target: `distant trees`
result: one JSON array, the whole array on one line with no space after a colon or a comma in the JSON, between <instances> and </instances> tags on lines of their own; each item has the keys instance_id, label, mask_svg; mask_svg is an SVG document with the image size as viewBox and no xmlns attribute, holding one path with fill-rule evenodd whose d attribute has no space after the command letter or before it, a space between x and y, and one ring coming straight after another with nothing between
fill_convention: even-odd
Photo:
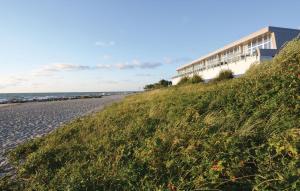
<instances>
[{"instance_id":1,"label":"distant trees","mask_svg":"<svg viewBox=\"0 0 300 191\"><path fill-rule=\"evenodd\" d=\"M171 83L173 82L169 81L163 79L158 82L153 84L149 84L144 87L144 90L147 90L145 91L150 90L157 89L170 86L173 84Z\"/></svg>"},{"instance_id":2,"label":"distant trees","mask_svg":"<svg viewBox=\"0 0 300 191\"><path fill-rule=\"evenodd\" d=\"M204 82L203 78L201 76L197 75L193 75L192 77L185 77L181 78L181 80L179 81L178 85L187 84L194 84Z\"/></svg>"}]
</instances>

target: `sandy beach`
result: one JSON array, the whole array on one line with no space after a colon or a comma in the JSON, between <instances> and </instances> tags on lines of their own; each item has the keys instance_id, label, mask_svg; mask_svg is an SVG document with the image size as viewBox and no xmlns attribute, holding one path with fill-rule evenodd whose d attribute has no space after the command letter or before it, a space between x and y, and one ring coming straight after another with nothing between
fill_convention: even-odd
<instances>
[{"instance_id":1,"label":"sandy beach","mask_svg":"<svg viewBox=\"0 0 300 191\"><path fill-rule=\"evenodd\" d=\"M83 116L89 113L103 109L107 105L120 100L125 96L122 95L114 95L110 96L106 96L102 98L98 98L82 99L61 101L28 103L18 104L13 104L1 105L0 110L0 169L8 165L4 154L10 149L15 148L19 144L29 139L47 134L62 124L70 121L78 117Z\"/></svg>"}]
</instances>

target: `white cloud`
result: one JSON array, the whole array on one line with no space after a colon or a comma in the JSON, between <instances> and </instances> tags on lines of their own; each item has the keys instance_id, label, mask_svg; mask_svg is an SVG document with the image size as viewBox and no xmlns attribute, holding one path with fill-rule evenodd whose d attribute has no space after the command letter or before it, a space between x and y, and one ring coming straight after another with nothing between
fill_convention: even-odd
<instances>
[{"instance_id":1,"label":"white cloud","mask_svg":"<svg viewBox=\"0 0 300 191\"><path fill-rule=\"evenodd\" d=\"M111 69L112 67L112 65L106 64L99 64L94 68L99 69Z\"/></svg>"},{"instance_id":2,"label":"white cloud","mask_svg":"<svg viewBox=\"0 0 300 191\"><path fill-rule=\"evenodd\" d=\"M136 67L135 64L126 62L122 63L119 63L115 65L115 67L122 70L123 69L134 69Z\"/></svg>"},{"instance_id":3,"label":"white cloud","mask_svg":"<svg viewBox=\"0 0 300 191\"><path fill-rule=\"evenodd\" d=\"M150 69L158 67L162 65L162 63L158 62L143 62L145 63L141 63L139 66L140 68L145 69Z\"/></svg>"},{"instance_id":4,"label":"white cloud","mask_svg":"<svg viewBox=\"0 0 300 191\"><path fill-rule=\"evenodd\" d=\"M164 58L164 62L156 61L157 62L150 61L146 61L134 60L129 62L125 62L113 64L100 64L92 66L69 63L58 62L40 66L40 67L30 71L28 71L22 74L8 75L7 76L1 75L0 78L0 88L5 90L16 88L24 88L25 89L29 87L38 87L43 85L37 84L33 84L42 80L47 80L45 79L40 79L46 77L51 77L51 80L60 76L54 75L63 72L81 71L92 70L103 70L108 69L125 70L142 69L140 70L154 69L166 64L176 63L185 60L182 58L178 59L174 59ZM137 76L142 76L147 77L154 76L146 73L147 74L137 74ZM106 84L117 84L116 82L108 81L107 80ZM108 44L114 44L113 42Z\"/></svg>"},{"instance_id":5,"label":"white cloud","mask_svg":"<svg viewBox=\"0 0 300 191\"><path fill-rule=\"evenodd\" d=\"M83 65L72 64L68 63L52 63L54 64L45 65L38 69L33 71L31 74L31 75L36 76L48 76L53 74L56 72L67 71L86 70L93 69L89 66Z\"/></svg>"},{"instance_id":6,"label":"white cloud","mask_svg":"<svg viewBox=\"0 0 300 191\"><path fill-rule=\"evenodd\" d=\"M115 41L107 41L109 42L102 41L98 41L94 43L96 44L94 45L102 47L107 47L114 46L116 44Z\"/></svg>"},{"instance_id":7,"label":"white cloud","mask_svg":"<svg viewBox=\"0 0 300 191\"><path fill-rule=\"evenodd\" d=\"M40 77L53 76L55 73L63 71L74 71L85 70L94 69L88 66L65 63L52 63L54 64L45 65L40 68L31 71L22 75L21 74L17 75L4 76L0 78L0 88L14 87L24 85L24 84L30 82L35 80L33 79Z\"/></svg>"},{"instance_id":8,"label":"white cloud","mask_svg":"<svg viewBox=\"0 0 300 191\"><path fill-rule=\"evenodd\" d=\"M128 62L116 64L115 66L119 69L133 69L137 68L142 69L152 69L160 66L163 64L160 62L142 62L138 60L133 60L132 62L128 63Z\"/></svg>"},{"instance_id":9,"label":"white cloud","mask_svg":"<svg viewBox=\"0 0 300 191\"><path fill-rule=\"evenodd\" d=\"M66 63L52 63L54 64L46 65L44 68L44 70L49 71L63 71L80 70L85 70L90 69L90 67L85 65L81 65Z\"/></svg>"},{"instance_id":10,"label":"white cloud","mask_svg":"<svg viewBox=\"0 0 300 191\"><path fill-rule=\"evenodd\" d=\"M164 59L164 63L167 64L175 64L188 62L192 60L192 59L186 57L178 58L173 58L165 57Z\"/></svg>"},{"instance_id":11,"label":"white cloud","mask_svg":"<svg viewBox=\"0 0 300 191\"><path fill-rule=\"evenodd\" d=\"M26 77L11 76L7 76L5 77L0 78L0 88L4 88L8 87L21 85L21 84L26 82L30 79Z\"/></svg>"}]
</instances>

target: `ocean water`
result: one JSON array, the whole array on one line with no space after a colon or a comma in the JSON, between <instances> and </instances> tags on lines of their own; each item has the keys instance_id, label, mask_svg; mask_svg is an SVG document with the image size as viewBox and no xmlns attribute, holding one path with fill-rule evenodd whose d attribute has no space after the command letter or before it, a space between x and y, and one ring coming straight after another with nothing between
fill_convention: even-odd
<instances>
[{"instance_id":1,"label":"ocean water","mask_svg":"<svg viewBox=\"0 0 300 191\"><path fill-rule=\"evenodd\" d=\"M71 98L69 99L73 98L85 96L89 96L93 97L111 95L121 94L125 94L134 93L132 92L69 92L65 93L0 93L0 103L23 102L22 101L28 102L33 101L46 101L50 99Z\"/></svg>"}]
</instances>

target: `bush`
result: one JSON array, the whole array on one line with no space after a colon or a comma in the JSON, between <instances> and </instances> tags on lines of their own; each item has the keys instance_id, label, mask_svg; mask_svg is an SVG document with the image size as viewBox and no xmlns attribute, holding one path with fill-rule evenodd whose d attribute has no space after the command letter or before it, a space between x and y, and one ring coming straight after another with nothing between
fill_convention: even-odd
<instances>
[{"instance_id":1,"label":"bush","mask_svg":"<svg viewBox=\"0 0 300 191\"><path fill-rule=\"evenodd\" d=\"M190 79L190 83L194 84L202 82L204 82L204 81L201 76L197 75L193 75Z\"/></svg>"},{"instance_id":2,"label":"bush","mask_svg":"<svg viewBox=\"0 0 300 191\"><path fill-rule=\"evenodd\" d=\"M34 140L19 147L11 153L11 162L15 165L16 175L11 178L3 178L0 182L0 190L165 190L169 188L180 190L287 190L296 191L300 188L299 168L300 132L299 128L300 120L299 110L300 68L300 41L291 41L273 61L261 64L251 69L251 72L237 79L218 84L196 84L184 86L178 86L129 96L123 101L108 107L101 112L74 121L39 139Z\"/></svg>"},{"instance_id":3,"label":"bush","mask_svg":"<svg viewBox=\"0 0 300 191\"><path fill-rule=\"evenodd\" d=\"M182 77L178 83L177 85L179 85L188 84L189 82L189 77L185 77L187 76L183 77Z\"/></svg>"},{"instance_id":4,"label":"bush","mask_svg":"<svg viewBox=\"0 0 300 191\"><path fill-rule=\"evenodd\" d=\"M224 70L220 71L219 75L214 79L212 80L215 82L226 80L234 78L233 72L230 70Z\"/></svg>"},{"instance_id":5,"label":"bush","mask_svg":"<svg viewBox=\"0 0 300 191\"><path fill-rule=\"evenodd\" d=\"M204 81L201 76L197 75L193 75L192 77L185 77L181 78L181 79L178 84L178 85L187 84L194 84L202 82L204 82Z\"/></svg>"},{"instance_id":6,"label":"bush","mask_svg":"<svg viewBox=\"0 0 300 191\"><path fill-rule=\"evenodd\" d=\"M170 86L173 84L171 83L173 82L169 81L163 79L161 80L157 83L153 84L149 84L144 87L144 90L147 90L145 91L150 90L157 89Z\"/></svg>"}]
</instances>

